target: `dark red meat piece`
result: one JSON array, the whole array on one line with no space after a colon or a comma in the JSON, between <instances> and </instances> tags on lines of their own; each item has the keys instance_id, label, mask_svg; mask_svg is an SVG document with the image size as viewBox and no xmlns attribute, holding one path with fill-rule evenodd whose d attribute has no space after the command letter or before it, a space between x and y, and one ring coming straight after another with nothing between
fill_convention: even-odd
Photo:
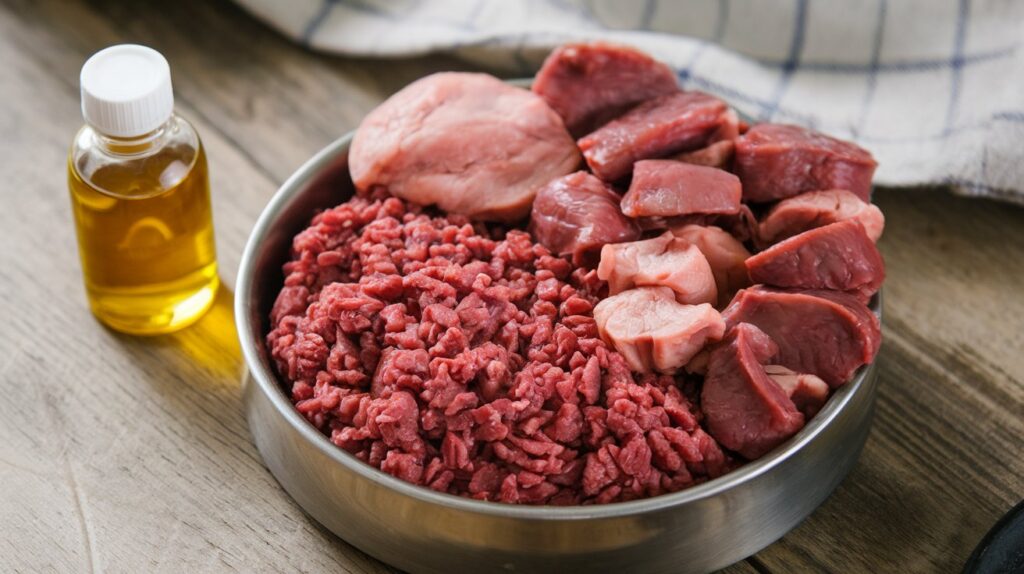
<instances>
[{"instance_id":1,"label":"dark red meat piece","mask_svg":"<svg viewBox=\"0 0 1024 574\"><path fill-rule=\"evenodd\" d=\"M620 197L607 185L592 175L581 171L553 180L539 190L533 205L529 229L537 241L558 255L571 256L574 264L595 267L599 259L602 246L609 243L618 243L637 240L641 233L635 222L624 216L619 207Z\"/></svg>"},{"instance_id":2,"label":"dark red meat piece","mask_svg":"<svg viewBox=\"0 0 1024 574\"><path fill-rule=\"evenodd\" d=\"M670 232L660 236L640 241L606 245L601 251L601 260L597 269L598 277L608 282L609 294L613 295L637 286L668 286L675 294L676 299L680 304L693 305L704 303L715 303L717 299L716 279L709 261L699 248L684 240L677 238Z\"/></svg>"},{"instance_id":3,"label":"dark red meat piece","mask_svg":"<svg viewBox=\"0 0 1024 574\"><path fill-rule=\"evenodd\" d=\"M739 211L742 191L740 181L736 176L720 169L695 165L671 160L641 160L634 164L633 176L628 190L622 199L621 208L624 214L631 217L645 217L649 216L668 217L691 214L734 214Z\"/></svg>"},{"instance_id":4,"label":"dark red meat piece","mask_svg":"<svg viewBox=\"0 0 1024 574\"><path fill-rule=\"evenodd\" d=\"M804 418L783 389L766 374L764 364L779 350L768 335L753 325L741 323L730 330L723 341L714 347L710 354L708 369L701 395L701 405L706 418L708 431L721 444L750 460L758 458L796 433L804 424Z\"/></svg>"},{"instance_id":5,"label":"dark red meat piece","mask_svg":"<svg viewBox=\"0 0 1024 574\"><path fill-rule=\"evenodd\" d=\"M792 125L758 124L737 139L734 159L735 171L743 182L744 200L752 202L766 202L793 196L804 192L833 189L849 190L865 201L869 201L872 177L877 164L869 152L850 142L842 141L808 129Z\"/></svg>"},{"instance_id":6,"label":"dark red meat piece","mask_svg":"<svg viewBox=\"0 0 1024 574\"><path fill-rule=\"evenodd\" d=\"M769 335L779 347L779 353L773 361L797 372L817 375L833 389L848 382L858 368L873 361L880 347L881 337L879 321L866 305L856 297L843 292L818 290L801 292L772 289L762 286L755 286L740 291L722 314L729 329L743 322L753 324Z\"/></svg>"},{"instance_id":7,"label":"dark red meat piece","mask_svg":"<svg viewBox=\"0 0 1024 574\"><path fill-rule=\"evenodd\" d=\"M578 144L588 165L597 176L606 181L616 181L630 173L635 162L642 159L660 158L677 153L701 148L707 145L715 133L729 118L729 110L725 103L715 97L699 92L679 92L649 100L579 140Z\"/></svg>"},{"instance_id":8,"label":"dark red meat piece","mask_svg":"<svg viewBox=\"0 0 1024 574\"><path fill-rule=\"evenodd\" d=\"M876 246L867 235L863 226L857 220L847 220L806 231L783 241L747 259L746 266L752 282L781 287L812 289L826 289L855 292L866 300L878 290L885 277L884 263Z\"/></svg>"},{"instance_id":9,"label":"dark red meat piece","mask_svg":"<svg viewBox=\"0 0 1024 574\"><path fill-rule=\"evenodd\" d=\"M877 292L886 276L886 268L878 249L858 221L848 220L815 228L786 239L758 254L746 260L746 272L750 273L752 281L785 288L820 289L855 292L866 300Z\"/></svg>"},{"instance_id":10,"label":"dark red meat piece","mask_svg":"<svg viewBox=\"0 0 1024 574\"><path fill-rule=\"evenodd\" d=\"M785 199L774 205L768 213L759 223L759 235L762 242L767 245L786 239L807 230L837 222L854 219L861 223L872 241L877 241L883 232L884 224L884 216L878 207L864 201L849 191L841 190L825 190L805 193Z\"/></svg>"},{"instance_id":11,"label":"dark red meat piece","mask_svg":"<svg viewBox=\"0 0 1024 574\"><path fill-rule=\"evenodd\" d=\"M679 91L676 75L668 66L633 48L602 42L565 44L555 49L547 58L535 77L532 90L547 102L563 119L567 128L574 137L585 135L639 103L663 95Z\"/></svg>"}]
</instances>

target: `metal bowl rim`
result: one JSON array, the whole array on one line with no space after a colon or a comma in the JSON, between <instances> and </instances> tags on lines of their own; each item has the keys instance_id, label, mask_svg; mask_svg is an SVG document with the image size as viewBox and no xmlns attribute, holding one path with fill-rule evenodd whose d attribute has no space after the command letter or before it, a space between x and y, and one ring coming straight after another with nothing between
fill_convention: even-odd
<instances>
[{"instance_id":1,"label":"metal bowl rim","mask_svg":"<svg viewBox=\"0 0 1024 574\"><path fill-rule=\"evenodd\" d=\"M250 376L250 385L254 381L289 425L327 457L360 476L403 495L456 510L498 517L544 521L600 519L633 516L666 509L709 498L754 479L782 464L824 431L853 398L856 393L861 392L875 363L861 367L852 380L835 392L821 411L793 437L766 455L724 475L701 484L676 492L634 501L582 506L524 506L495 502L480 501L436 491L406 482L369 465L336 446L300 415L286 395L276 376L261 361L255 343L250 336L253 330L248 313L256 254L283 207L304 185L314 178L351 143L354 132L349 132L325 147L304 164L284 182L261 213L247 241L240 261L235 299L235 319L241 345ZM880 317L881 290L874 301L873 310Z\"/></svg>"}]
</instances>

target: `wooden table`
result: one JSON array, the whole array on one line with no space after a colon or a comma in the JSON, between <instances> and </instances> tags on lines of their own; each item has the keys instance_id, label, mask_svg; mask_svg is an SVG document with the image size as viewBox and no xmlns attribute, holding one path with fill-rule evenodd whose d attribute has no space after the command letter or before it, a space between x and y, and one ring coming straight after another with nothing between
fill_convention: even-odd
<instances>
[{"instance_id":1,"label":"wooden table","mask_svg":"<svg viewBox=\"0 0 1024 574\"><path fill-rule=\"evenodd\" d=\"M338 539L307 517L274 482L250 440L239 397L240 356L232 324L231 292L223 291L214 309L195 327L177 335L146 339L121 336L102 328L89 314L83 292L63 169L68 143L81 122L76 78L86 56L107 45L130 41L149 44L171 61L179 111L195 123L209 150L222 276L231 286L249 228L280 182L318 149L347 130L386 95L427 72L468 66L445 57L400 62L356 61L309 53L291 44L228 3L185 0L149 5L139 2L73 2L6 0L0 3L0 198L0 336L3 397L0 401L0 570L22 572L391 571ZM882 190L877 198L889 221L881 246L889 268L877 419L860 463L830 499L791 534L729 572L793 572L956 571L991 524L1024 494L1024 209L987 201L958 198L939 190Z\"/></svg>"}]
</instances>

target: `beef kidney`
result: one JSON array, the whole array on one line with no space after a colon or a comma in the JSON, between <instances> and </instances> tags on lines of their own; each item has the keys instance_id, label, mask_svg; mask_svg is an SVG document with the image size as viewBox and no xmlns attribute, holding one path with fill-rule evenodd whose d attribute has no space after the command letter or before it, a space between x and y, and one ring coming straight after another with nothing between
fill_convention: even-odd
<instances>
[{"instance_id":1,"label":"beef kidney","mask_svg":"<svg viewBox=\"0 0 1024 574\"><path fill-rule=\"evenodd\" d=\"M695 246L704 254L712 270L718 294L717 305L722 306L726 305L738 290L751 285L745 263L750 254L741 242L725 231L717 227L688 224L670 229L676 238L684 242Z\"/></svg>"},{"instance_id":2,"label":"beef kidney","mask_svg":"<svg viewBox=\"0 0 1024 574\"><path fill-rule=\"evenodd\" d=\"M670 232L647 240L607 245L602 248L598 276L609 283L609 291L613 295L636 286L666 286L673 290L677 301L684 304L716 303L717 297L716 284L712 269L706 257L697 247L675 237Z\"/></svg>"},{"instance_id":3,"label":"beef kidney","mask_svg":"<svg viewBox=\"0 0 1024 574\"><path fill-rule=\"evenodd\" d=\"M631 369L637 372L649 372L674 373L692 359L708 342L722 338L725 326L720 315L710 304L684 305L677 302L673 291L666 287L639 287L602 299L594 309L594 317L602 338L623 356Z\"/></svg>"}]
</instances>

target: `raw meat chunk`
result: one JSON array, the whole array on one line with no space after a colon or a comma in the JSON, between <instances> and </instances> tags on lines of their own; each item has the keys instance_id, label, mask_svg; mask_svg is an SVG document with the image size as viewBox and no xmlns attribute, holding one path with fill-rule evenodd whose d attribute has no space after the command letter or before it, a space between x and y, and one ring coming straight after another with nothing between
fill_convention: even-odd
<instances>
[{"instance_id":1,"label":"raw meat chunk","mask_svg":"<svg viewBox=\"0 0 1024 574\"><path fill-rule=\"evenodd\" d=\"M620 198L610 187L589 173L580 171L551 181L540 189L533 204L529 229L537 241L558 255L571 256L574 264L592 267L597 264L600 249L606 244L637 240L640 236L640 231L635 222L624 216L619 208Z\"/></svg>"},{"instance_id":2,"label":"raw meat chunk","mask_svg":"<svg viewBox=\"0 0 1024 574\"><path fill-rule=\"evenodd\" d=\"M731 166L735 148L735 144L734 140L730 139L712 143L706 147L694 151L679 153L671 158L682 162L721 169L727 169Z\"/></svg>"},{"instance_id":3,"label":"raw meat chunk","mask_svg":"<svg viewBox=\"0 0 1024 574\"><path fill-rule=\"evenodd\" d=\"M570 173L579 166L579 152L558 116L540 97L529 91L514 87L486 74L462 73L437 73L414 82L391 97L367 115L355 134L349 155L351 177L357 188L364 191L380 185L396 196L423 205L435 204L443 210L482 220L515 221L528 214L537 188L554 178Z\"/></svg>"},{"instance_id":4,"label":"raw meat chunk","mask_svg":"<svg viewBox=\"0 0 1024 574\"><path fill-rule=\"evenodd\" d=\"M718 129L714 132L709 140L709 143L716 143L724 141L731 141L736 139L741 134L739 117L734 109L729 108L722 117L721 123Z\"/></svg>"},{"instance_id":5,"label":"raw meat chunk","mask_svg":"<svg viewBox=\"0 0 1024 574\"><path fill-rule=\"evenodd\" d=\"M723 306L727 304L738 290L750 285L750 280L745 263L750 254L741 242L725 231L717 227L689 224L671 228L671 232L676 238L698 248L707 260L713 273L718 294L717 304Z\"/></svg>"},{"instance_id":6,"label":"raw meat chunk","mask_svg":"<svg viewBox=\"0 0 1024 574\"><path fill-rule=\"evenodd\" d=\"M728 232L740 242L752 241L756 247L759 243L757 237L758 223L750 208L745 204L741 204L738 212L731 214L691 214L672 218L659 227L652 226L648 228L677 227L690 224L706 226L716 226Z\"/></svg>"},{"instance_id":7,"label":"raw meat chunk","mask_svg":"<svg viewBox=\"0 0 1024 574\"><path fill-rule=\"evenodd\" d=\"M759 235L762 242L769 245L814 228L845 220L857 220L863 225L868 236L875 242L880 238L884 227L884 216L878 207L864 201L851 192L843 190L827 190L821 191L807 192L781 201L772 208L759 224Z\"/></svg>"},{"instance_id":8,"label":"raw meat chunk","mask_svg":"<svg viewBox=\"0 0 1024 574\"><path fill-rule=\"evenodd\" d=\"M725 327L720 315L709 304L684 305L677 302L673 291L666 287L640 287L611 296L599 302L594 310L594 317L602 338L619 352L633 371L646 372L674 373L700 351L709 340L717 340L722 337Z\"/></svg>"},{"instance_id":9,"label":"raw meat chunk","mask_svg":"<svg viewBox=\"0 0 1024 574\"><path fill-rule=\"evenodd\" d=\"M799 292L773 289L758 285L740 291L722 314L729 329L743 322L753 324L769 335L779 347L779 354L771 361L798 372L817 375L833 389L848 382L858 368L873 361L880 347L881 335L878 318L859 299L846 293L820 290Z\"/></svg>"},{"instance_id":10,"label":"raw meat chunk","mask_svg":"<svg viewBox=\"0 0 1024 574\"><path fill-rule=\"evenodd\" d=\"M601 251L601 260L597 270L599 278L608 281L610 294L616 294L637 286L663 286L671 288L678 302L685 304L715 303L717 299L717 289L711 266L699 248L676 238L669 232L651 239L617 244L605 245Z\"/></svg>"},{"instance_id":11,"label":"raw meat chunk","mask_svg":"<svg viewBox=\"0 0 1024 574\"><path fill-rule=\"evenodd\" d=\"M720 169L695 165L671 160L642 160L635 163L633 177L628 190L622 199L621 208L624 214L631 217L657 216L664 217L692 214L734 214L739 211L742 192L739 178L734 175Z\"/></svg>"},{"instance_id":12,"label":"raw meat chunk","mask_svg":"<svg viewBox=\"0 0 1024 574\"><path fill-rule=\"evenodd\" d=\"M649 100L579 140L579 148L593 173L605 181L615 181L629 174L637 160L663 157L685 151L691 151L706 146L717 129L727 120L728 109L725 103L715 97L699 92L679 92Z\"/></svg>"},{"instance_id":13,"label":"raw meat chunk","mask_svg":"<svg viewBox=\"0 0 1024 574\"><path fill-rule=\"evenodd\" d=\"M804 424L804 418L782 388L766 374L763 364L778 351L770 337L753 325L741 323L730 329L724 340L713 348L710 355L708 369L701 395L701 404L706 418L708 432L724 446L751 460L760 457L796 433Z\"/></svg>"},{"instance_id":14,"label":"raw meat chunk","mask_svg":"<svg viewBox=\"0 0 1024 574\"><path fill-rule=\"evenodd\" d=\"M707 146L697 150L684 152L669 158L681 162L727 170L731 165L735 147L735 140L741 133L740 129L741 125L737 113L731 107L723 116L722 123L709 138Z\"/></svg>"},{"instance_id":15,"label":"raw meat chunk","mask_svg":"<svg viewBox=\"0 0 1024 574\"><path fill-rule=\"evenodd\" d=\"M568 130L576 137L585 135L639 103L663 95L679 91L676 75L668 66L633 48L602 42L567 44L555 49L547 58L535 77L532 90L547 102L562 118Z\"/></svg>"},{"instance_id":16,"label":"raw meat chunk","mask_svg":"<svg viewBox=\"0 0 1024 574\"><path fill-rule=\"evenodd\" d=\"M782 287L813 289L826 289L855 292L867 299L878 290L885 277L884 263L875 245L867 235L862 225L857 220L847 220L806 231L783 241L747 259L746 264L752 282Z\"/></svg>"},{"instance_id":17,"label":"raw meat chunk","mask_svg":"<svg viewBox=\"0 0 1024 574\"><path fill-rule=\"evenodd\" d=\"M744 200L752 202L765 202L797 195L804 192L833 189L847 189L865 201L870 201L871 183L876 163L869 152L852 143L836 139L817 132L793 125L757 124L736 140L735 169L743 184Z\"/></svg>"},{"instance_id":18,"label":"raw meat chunk","mask_svg":"<svg viewBox=\"0 0 1024 574\"><path fill-rule=\"evenodd\" d=\"M787 396L791 399L798 410L808 419L814 416L824 405L829 395L829 386L817 376L809 374L797 373L781 365L766 365L764 368L769 377L783 389Z\"/></svg>"}]
</instances>

